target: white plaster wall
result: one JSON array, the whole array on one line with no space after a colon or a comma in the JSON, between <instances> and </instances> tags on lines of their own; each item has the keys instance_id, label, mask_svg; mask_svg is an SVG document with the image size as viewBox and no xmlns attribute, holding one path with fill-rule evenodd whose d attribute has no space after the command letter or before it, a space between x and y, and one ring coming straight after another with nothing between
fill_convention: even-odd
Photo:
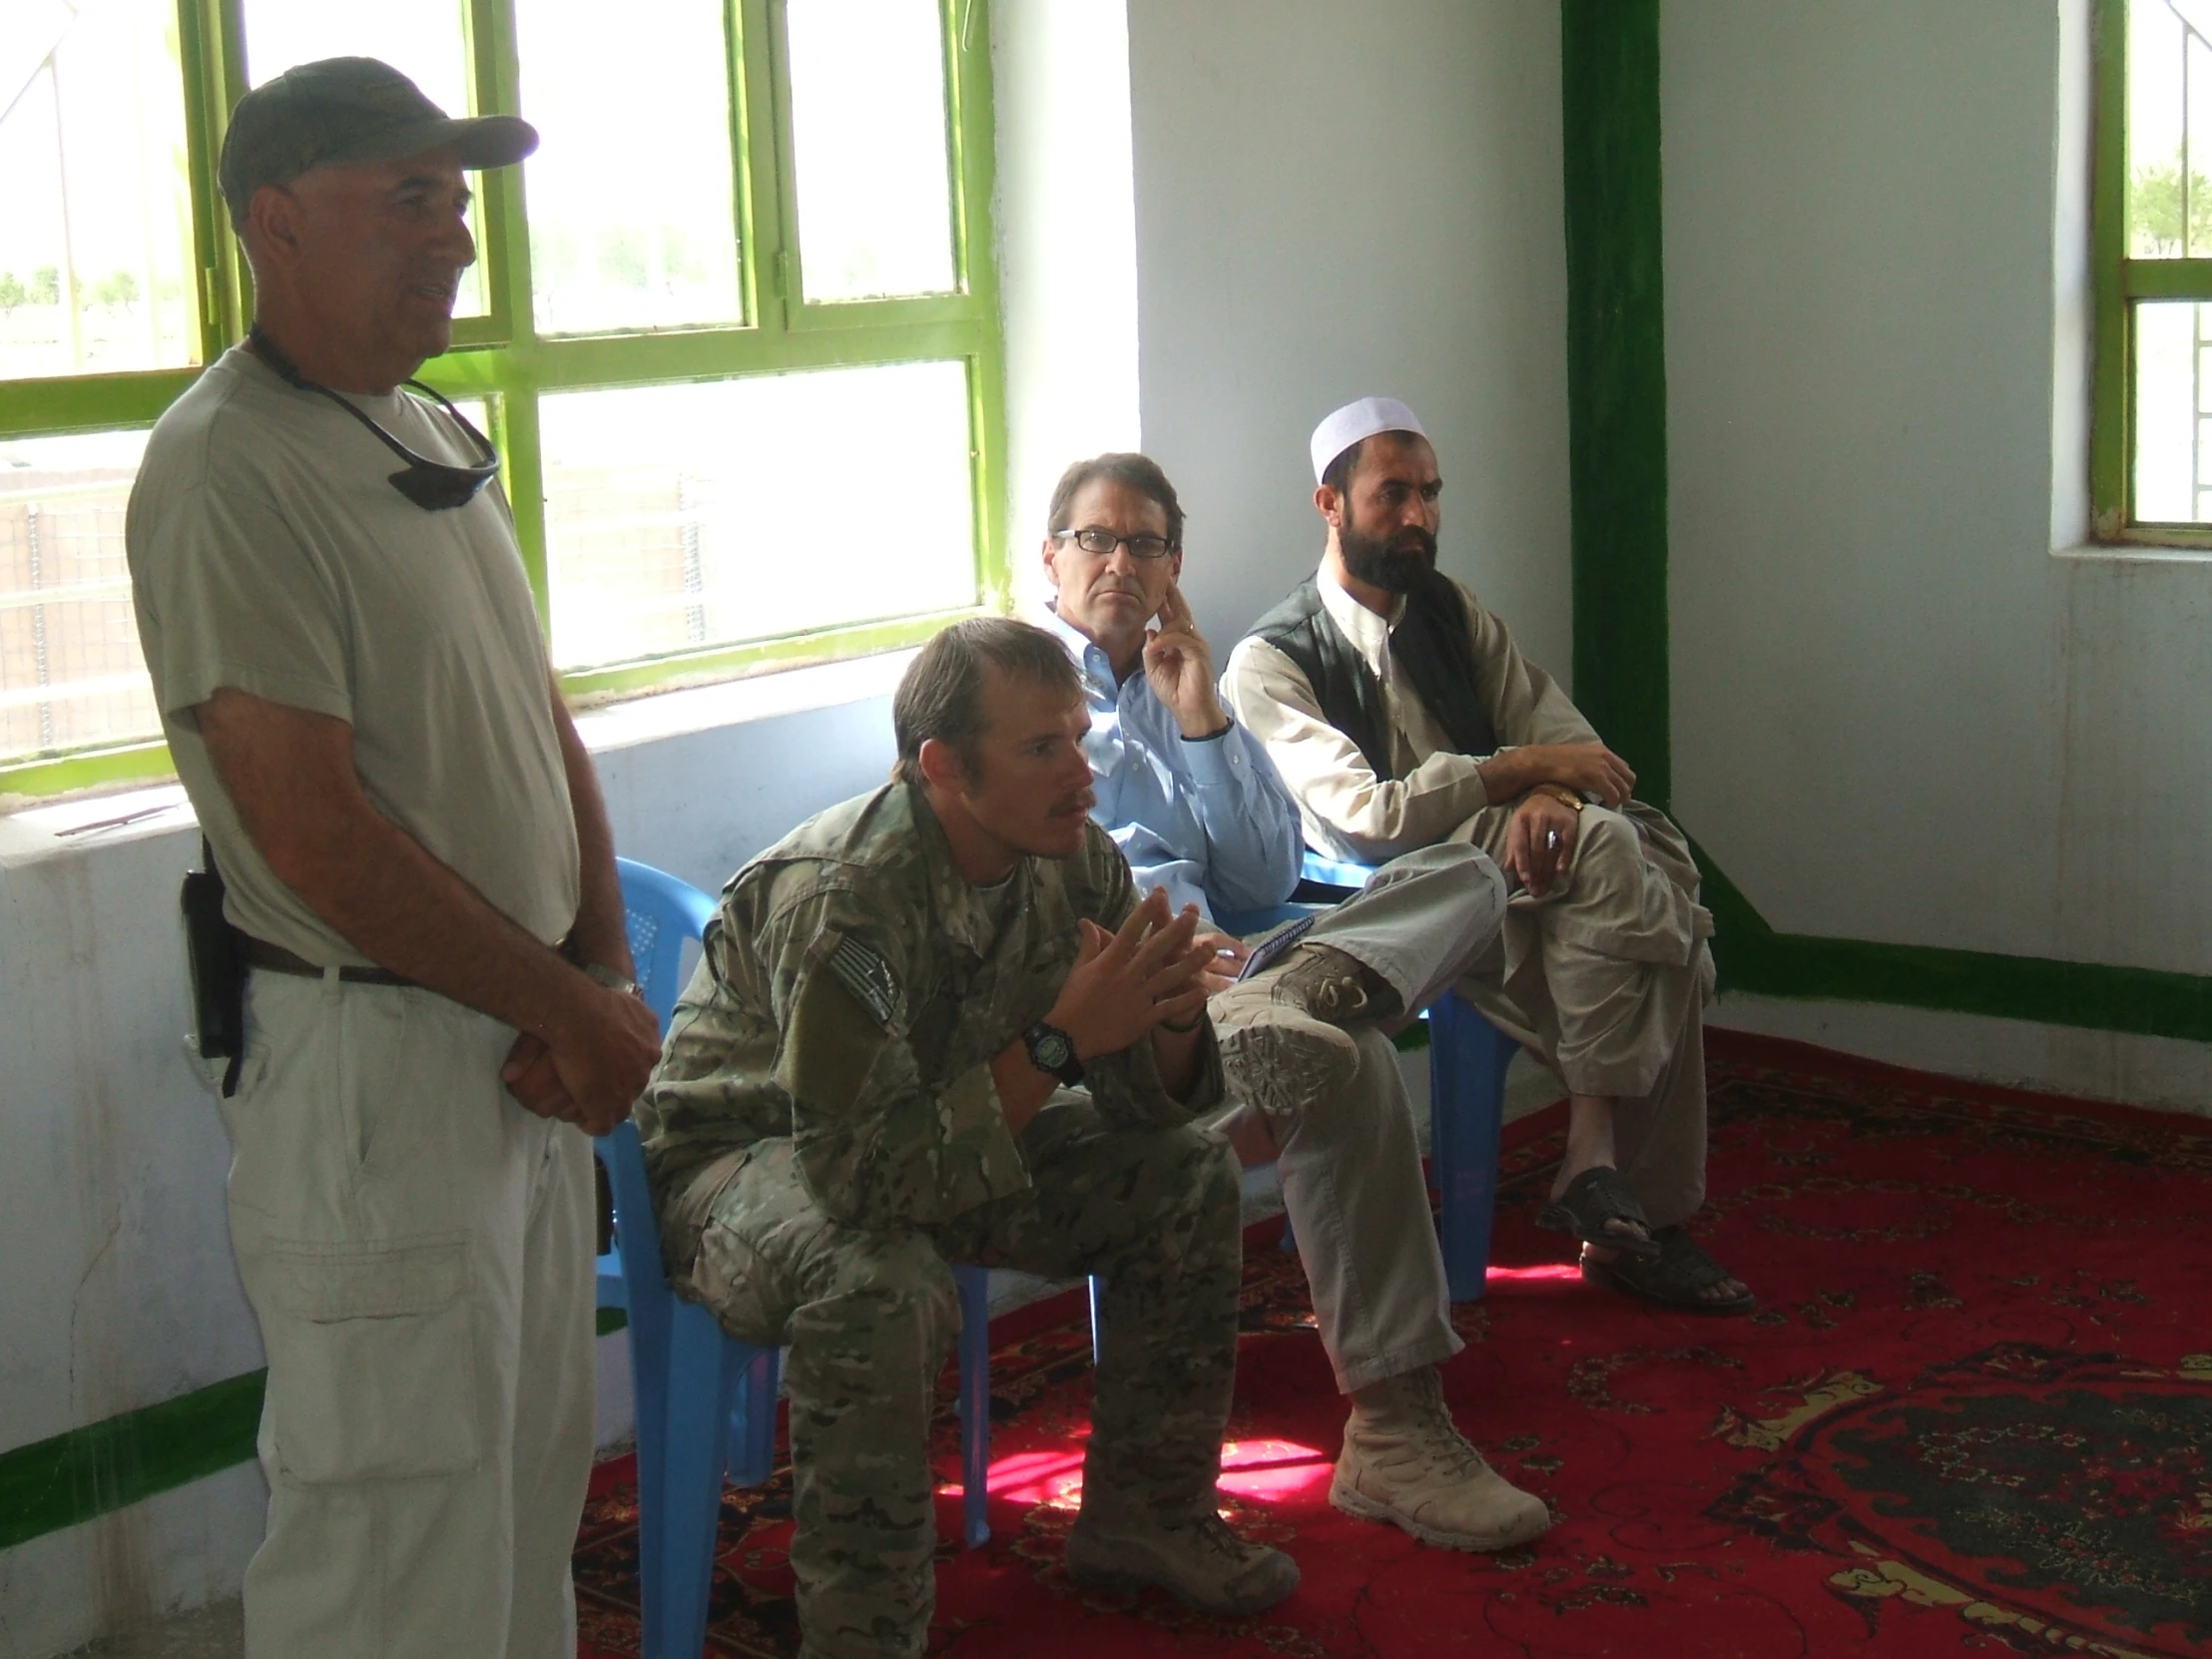
<instances>
[{"instance_id":1,"label":"white plaster wall","mask_svg":"<svg viewBox=\"0 0 2212 1659\"><path fill-rule=\"evenodd\" d=\"M1129 113L1130 91L1125 0L1015 0L991 10L997 175L995 212L1005 348L1009 436L1007 533L1018 605L1033 610L1047 594L1039 555L1051 487L1076 458L1139 447L1137 275Z\"/></svg>"},{"instance_id":2,"label":"white plaster wall","mask_svg":"<svg viewBox=\"0 0 2212 1659\"><path fill-rule=\"evenodd\" d=\"M1313 508L1307 437L1323 413L1362 393L1395 393L1414 405L1435 442L1445 482L1441 561L1504 616L1530 655L1564 678L1570 645L1558 7L1531 0L1129 0L1143 444L1173 476L1190 515L1185 586L1220 653L1317 564L1324 535Z\"/></svg>"},{"instance_id":3,"label":"white plaster wall","mask_svg":"<svg viewBox=\"0 0 2212 1659\"><path fill-rule=\"evenodd\" d=\"M2212 826L2212 761L2204 714L2212 687L2212 566L2052 555L2080 519L2081 258L2081 199L2085 9L2071 0L1858 0L1850 6L1670 0L1662 18L1676 810L1685 825L1778 929L2207 973L2212 970L2212 879L2201 853ZM2017 1079L2119 1096L2147 1077L2170 1099L2212 1101L2212 1067L2180 1065L2158 1044L2036 1038L1997 1068ZM1768 1004L1763 1025L1936 1063L1928 1023L1880 1013ZM1986 1025L1950 1021L1955 1069L1992 1071Z\"/></svg>"},{"instance_id":4,"label":"white plaster wall","mask_svg":"<svg viewBox=\"0 0 2212 1659\"><path fill-rule=\"evenodd\" d=\"M230 1260L220 1202L229 1158L213 1100L194 1079L180 1042L189 1022L176 908L176 876L198 858L194 834L176 828L121 841L64 841L33 862L0 862L0 1214L7 1216L9 1271L0 1278L0 1445L22 1444L253 1370L262 1363Z\"/></svg>"}]
</instances>

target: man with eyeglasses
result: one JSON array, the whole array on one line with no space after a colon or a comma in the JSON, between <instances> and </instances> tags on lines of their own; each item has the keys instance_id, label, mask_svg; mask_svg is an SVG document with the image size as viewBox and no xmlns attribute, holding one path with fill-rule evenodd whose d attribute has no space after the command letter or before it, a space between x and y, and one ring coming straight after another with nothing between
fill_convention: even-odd
<instances>
[{"instance_id":1,"label":"man with eyeglasses","mask_svg":"<svg viewBox=\"0 0 2212 1659\"><path fill-rule=\"evenodd\" d=\"M609 831L590 761L558 697L490 448L449 404L402 389L424 360L446 349L459 275L473 260L465 173L519 162L537 135L514 117L450 121L399 73L368 59L334 59L295 68L247 95L231 118L219 179L256 279L254 333L205 372L156 424L129 507L127 542L141 637L173 756L227 889L224 910L246 963L242 1043L224 1083L233 1243L270 1361L260 1448L271 1491L267 1533L244 1581L249 1656L438 1653L569 1659L577 1642L569 1565L593 1452L593 1186L586 1137L625 1118L660 1052L656 1022L635 993Z\"/></svg>"},{"instance_id":2,"label":"man with eyeglasses","mask_svg":"<svg viewBox=\"0 0 2212 1659\"><path fill-rule=\"evenodd\" d=\"M1515 880L1500 953L1463 982L1468 997L1495 1023L1533 1049L1571 1091L1566 1153L1539 1223L1577 1238L1583 1278L1672 1308L1711 1314L1748 1314L1755 1299L1683 1226L1703 1204L1707 1139L1701 1009L1713 986L1710 913L1699 903L1699 873L1682 832L1658 810L1631 798L1635 778L1546 673L1523 657L1502 622L1436 568L1441 479L1434 450L1412 410L1395 398L1366 397L1332 412L1314 431L1309 448L1328 540L1319 570L1235 648L1225 682L1233 707L1262 739L1298 798L1308 838L1333 855L1371 860L1447 842L1485 847Z\"/></svg>"},{"instance_id":3,"label":"man with eyeglasses","mask_svg":"<svg viewBox=\"0 0 2212 1659\"><path fill-rule=\"evenodd\" d=\"M1426 848L1391 865L1355 899L1315 917L1292 949L1235 983L1251 948L1219 931L1210 1006L1235 1107L1214 1120L1247 1165L1274 1161L1311 1288L1320 1335L1352 1411L1330 1495L1337 1507L1447 1547L1492 1551L1528 1541L1550 1523L1544 1502L1504 1481L1458 1431L1442 1398L1438 1367L1464 1346L1450 1326L1446 1280L1430 1214L1410 1101L1387 1033L1443 990L1495 941L1504 886L1487 857L1466 846ZM1097 821L1121 847L1140 889L1156 888L1207 917L1280 905L1298 884L1302 847L1297 807L1260 743L1221 704L1210 649L1179 589L1185 512L1164 471L1143 454L1106 454L1070 465L1051 495L1042 559L1055 593L1047 623L1083 674Z\"/></svg>"}]
</instances>

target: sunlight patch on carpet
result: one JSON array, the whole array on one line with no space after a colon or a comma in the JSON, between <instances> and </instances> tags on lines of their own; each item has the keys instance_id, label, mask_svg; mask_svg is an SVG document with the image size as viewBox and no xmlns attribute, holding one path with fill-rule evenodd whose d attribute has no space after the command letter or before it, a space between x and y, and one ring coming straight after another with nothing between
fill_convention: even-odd
<instances>
[{"instance_id":1,"label":"sunlight patch on carpet","mask_svg":"<svg viewBox=\"0 0 2212 1659\"><path fill-rule=\"evenodd\" d=\"M1257 1438L1224 1442L1220 1490L1241 1499L1262 1504L1292 1499L1331 1479L1335 1459L1317 1448L1288 1440ZM992 1461L986 1482L993 1500L1073 1511L1081 1505L1083 1452L1080 1443L1071 1448L1017 1453ZM963 1487L956 1480L937 1486L939 1496L960 1496Z\"/></svg>"}]
</instances>

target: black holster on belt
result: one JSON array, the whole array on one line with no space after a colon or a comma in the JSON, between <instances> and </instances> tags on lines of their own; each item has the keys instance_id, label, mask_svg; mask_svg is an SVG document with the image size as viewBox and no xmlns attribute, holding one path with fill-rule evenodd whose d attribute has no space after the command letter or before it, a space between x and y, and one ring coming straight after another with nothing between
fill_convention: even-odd
<instances>
[{"instance_id":1,"label":"black holster on belt","mask_svg":"<svg viewBox=\"0 0 2212 1659\"><path fill-rule=\"evenodd\" d=\"M245 938L224 916L225 885L209 842L203 835L203 868L185 873L180 895L193 995L196 1050L204 1060L228 1060L221 1090L226 1098L236 1092L244 1055L244 998L247 970Z\"/></svg>"}]
</instances>

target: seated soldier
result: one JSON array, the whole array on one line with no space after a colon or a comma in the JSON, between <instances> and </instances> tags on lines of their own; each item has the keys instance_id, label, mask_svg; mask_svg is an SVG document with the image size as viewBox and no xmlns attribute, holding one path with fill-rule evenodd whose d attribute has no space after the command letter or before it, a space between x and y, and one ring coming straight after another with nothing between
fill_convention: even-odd
<instances>
[{"instance_id":1,"label":"seated soldier","mask_svg":"<svg viewBox=\"0 0 2212 1659\"><path fill-rule=\"evenodd\" d=\"M1505 900L1502 880L1485 854L1467 846L1426 848L1390 865L1366 892L1326 912L1281 964L1214 995L1211 1005L1236 1106L1222 1125L1248 1163L1276 1160L1326 1352L1353 1406L1330 1496L1338 1507L1454 1548L1495 1550L1528 1541L1550 1523L1543 1501L1506 1483L1457 1430L1442 1400L1436 1367L1464 1346L1454 1333L1412 1115L1395 1051L1380 1025L1418 1009L1494 943ZM1213 913L1279 905L1296 885L1302 853L1296 808L1262 747L1222 709L1209 648L1179 590L1184 515L1172 484L1148 456L1110 453L1069 467L1052 495L1041 557L1057 592L1050 623L1082 671L1088 699L1096 819L1122 847L1141 885L1162 882L1173 901ZM1229 968L1247 955L1238 940L1211 934Z\"/></svg>"},{"instance_id":2,"label":"seated soldier","mask_svg":"<svg viewBox=\"0 0 2212 1659\"><path fill-rule=\"evenodd\" d=\"M1232 655L1225 686L1237 717L1263 741L1299 804L1308 842L1335 855L1371 861L1445 842L1469 842L1490 852L1519 886L1506 911L1502 949L1460 985L1487 1017L1536 1051L1571 1091L1566 1155L1541 1223L1580 1239L1584 1278L1665 1304L1713 1313L1748 1313L1755 1301L1682 1227L1703 1203L1707 1135L1701 1009L1712 989L1711 914L1698 903L1698 873L1681 832L1658 811L1631 798L1634 779L1544 671L1523 659L1501 622L1435 568L1440 480L1434 452L1409 408L1393 399L1367 398L1332 413L1314 433L1315 504L1329 528L1320 572L1260 622Z\"/></svg>"},{"instance_id":3,"label":"seated soldier","mask_svg":"<svg viewBox=\"0 0 2212 1659\"><path fill-rule=\"evenodd\" d=\"M673 1284L744 1341L787 1346L798 1606L809 1655L918 1655L933 1602L933 1481L927 1443L935 1386L958 1319L949 1262L1002 1264L1053 1277L1104 1276L1103 1338L1081 1511L1066 1548L1070 1576L1092 1586L1155 1584L1212 1613L1250 1613L1276 1604L1300 1579L1287 1554L1243 1541L1219 1519L1215 1486L1233 1382L1241 1258L1238 1180L1227 1146L1191 1122L1221 1098L1219 1055L1205 1008L1195 910L1173 915L1163 892L1138 900L1124 859L1093 824L1082 693L1056 641L1023 623L983 618L948 627L918 654L893 699L898 759L891 784L819 815L737 873L706 933L704 958L673 1017L664 1058L638 1109Z\"/></svg>"}]
</instances>

